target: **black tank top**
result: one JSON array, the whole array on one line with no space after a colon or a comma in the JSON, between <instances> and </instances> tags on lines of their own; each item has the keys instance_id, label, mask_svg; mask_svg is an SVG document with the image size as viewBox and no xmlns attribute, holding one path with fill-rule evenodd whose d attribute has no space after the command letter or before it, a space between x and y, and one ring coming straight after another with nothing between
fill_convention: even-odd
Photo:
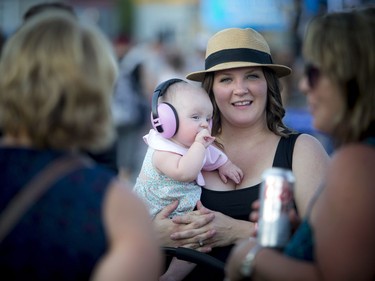
<instances>
[{"instance_id":1,"label":"black tank top","mask_svg":"<svg viewBox=\"0 0 375 281\"><path fill-rule=\"evenodd\" d=\"M226 191L217 191L206 189L202 187L202 191L201 200L204 206L212 210L217 211L236 219L248 221L250 212L252 211L251 204L258 199L260 186L260 182L259 184L242 189ZM293 134L288 137L281 137L277 147L272 166L277 167L284 168L292 170L292 163L294 146L297 138L300 134ZM215 273L202 267L197 266L191 274L185 280L213 280L223 280L223 275L215 276ZM225 262L233 245L214 248L210 254L211 255Z\"/></svg>"},{"instance_id":2,"label":"black tank top","mask_svg":"<svg viewBox=\"0 0 375 281\"><path fill-rule=\"evenodd\" d=\"M260 186L260 182L259 184L245 188L236 190L224 191L216 191L202 188L201 200L204 206L212 210L218 211L236 219L247 220L249 219L249 215L251 211L251 206L252 202L258 199ZM292 170L292 162L294 145L299 134L292 134L288 138L282 137L279 142L273 162L273 167L278 167Z\"/></svg>"}]
</instances>

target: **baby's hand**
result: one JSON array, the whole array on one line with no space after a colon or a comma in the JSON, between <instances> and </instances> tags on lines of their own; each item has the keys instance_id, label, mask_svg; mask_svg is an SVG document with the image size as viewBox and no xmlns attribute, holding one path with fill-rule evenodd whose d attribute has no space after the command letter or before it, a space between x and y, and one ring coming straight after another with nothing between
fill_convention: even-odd
<instances>
[{"instance_id":1,"label":"baby's hand","mask_svg":"<svg viewBox=\"0 0 375 281\"><path fill-rule=\"evenodd\" d=\"M235 165L229 160L225 163L225 164L218 168L219 173L220 177L224 183L227 183L228 179L229 178L235 182L237 184L238 184L242 181L243 177L243 173L241 169Z\"/></svg>"},{"instance_id":2,"label":"baby's hand","mask_svg":"<svg viewBox=\"0 0 375 281\"><path fill-rule=\"evenodd\" d=\"M202 129L197 135L196 134L195 141L200 143L203 144L206 148L210 145L212 144L215 139L215 137L211 136L210 132L206 129Z\"/></svg>"}]
</instances>

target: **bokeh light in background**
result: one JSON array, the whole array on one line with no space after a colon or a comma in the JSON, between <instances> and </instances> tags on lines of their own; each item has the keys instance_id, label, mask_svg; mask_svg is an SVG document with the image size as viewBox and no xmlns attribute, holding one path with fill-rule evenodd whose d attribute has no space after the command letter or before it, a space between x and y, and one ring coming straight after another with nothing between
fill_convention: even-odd
<instances>
[{"instance_id":1,"label":"bokeh light in background","mask_svg":"<svg viewBox=\"0 0 375 281\"><path fill-rule=\"evenodd\" d=\"M204 26L213 31L235 26L238 27L247 27L251 26L259 31L267 29L268 30L284 30L288 28L288 14L292 11L293 5L292 0L283 1L275 0L252 1L246 0L241 0L231 1L229 5L227 0L202 0L201 3L200 17Z\"/></svg>"}]
</instances>

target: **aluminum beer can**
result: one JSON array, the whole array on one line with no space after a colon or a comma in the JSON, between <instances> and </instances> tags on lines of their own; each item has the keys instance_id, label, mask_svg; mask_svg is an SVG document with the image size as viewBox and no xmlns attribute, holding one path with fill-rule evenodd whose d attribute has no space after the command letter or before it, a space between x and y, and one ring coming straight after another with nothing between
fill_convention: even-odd
<instances>
[{"instance_id":1,"label":"aluminum beer can","mask_svg":"<svg viewBox=\"0 0 375 281\"><path fill-rule=\"evenodd\" d=\"M260 209L257 233L257 240L259 244L265 247L270 247L279 249L283 249L289 239L291 232L290 220L288 214L291 208L293 208L293 189L295 180L293 174L290 170L279 168L270 168L265 171L262 176L262 182L260 192Z\"/></svg>"}]
</instances>

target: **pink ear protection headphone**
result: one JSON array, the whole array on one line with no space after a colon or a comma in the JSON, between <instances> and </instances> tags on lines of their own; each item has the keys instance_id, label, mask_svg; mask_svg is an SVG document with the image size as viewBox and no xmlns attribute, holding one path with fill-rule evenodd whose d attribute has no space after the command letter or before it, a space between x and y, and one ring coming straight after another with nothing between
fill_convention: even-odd
<instances>
[{"instance_id":1,"label":"pink ear protection headphone","mask_svg":"<svg viewBox=\"0 0 375 281\"><path fill-rule=\"evenodd\" d=\"M165 102L158 104L158 99L167 91L168 87L175 83L182 82L187 82L178 78L174 78L163 82L156 87L153 93L152 99L152 103L151 122L154 129L161 134L164 138L171 138L177 133L179 124L178 116L176 111L174 107L170 104Z\"/></svg>"}]
</instances>

